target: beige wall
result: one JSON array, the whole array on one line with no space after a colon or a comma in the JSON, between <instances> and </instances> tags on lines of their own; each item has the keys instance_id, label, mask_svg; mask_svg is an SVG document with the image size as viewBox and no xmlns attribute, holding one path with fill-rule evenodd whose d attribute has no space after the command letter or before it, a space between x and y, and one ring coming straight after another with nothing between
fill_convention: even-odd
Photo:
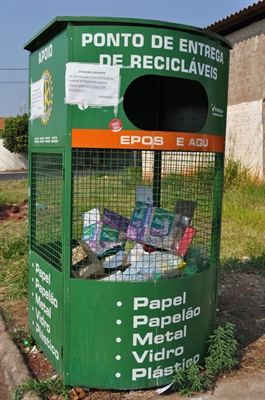
<instances>
[{"instance_id":1,"label":"beige wall","mask_svg":"<svg viewBox=\"0 0 265 400\"><path fill-rule=\"evenodd\" d=\"M265 84L265 19L231 34L226 37L233 45L233 49L230 53L229 87L228 98L227 134L226 143L226 156L230 155L252 169L253 173L258 173L261 178L265 178L264 156L265 116L264 112Z\"/></svg>"},{"instance_id":2,"label":"beige wall","mask_svg":"<svg viewBox=\"0 0 265 400\"><path fill-rule=\"evenodd\" d=\"M262 180L263 170L263 136L262 113L262 100L258 100L256 101L240 103L236 105L228 106L227 128L226 139L226 157L229 156L236 160L240 160L247 168L249 168L254 175L258 175Z\"/></svg>"}]
</instances>

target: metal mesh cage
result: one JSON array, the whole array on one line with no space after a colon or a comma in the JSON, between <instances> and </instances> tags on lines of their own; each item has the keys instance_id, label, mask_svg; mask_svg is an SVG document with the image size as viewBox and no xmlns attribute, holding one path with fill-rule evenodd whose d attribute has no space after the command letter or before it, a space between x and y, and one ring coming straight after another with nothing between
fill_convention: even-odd
<instances>
[{"instance_id":1,"label":"metal mesh cage","mask_svg":"<svg viewBox=\"0 0 265 400\"><path fill-rule=\"evenodd\" d=\"M62 267L61 258L62 260L62 205L63 183L63 171L62 154L44 153L32 153L32 160L31 195L31 249L37 253L41 257L55 268L61 271Z\"/></svg>"},{"instance_id":2,"label":"metal mesh cage","mask_svg":"<svg viewBox=\"0 0 265 400\"><path fill-rule=\"evenodd\" d=\"M165 279L184 278L196 273L200 273L217 264L219 255L221 203L222 197L222 155L202 152L152 151L72 149L72 242L71 269L72 277L83 279L95 279L105 281L144 281Z\"/></svg>"}]
</instances>

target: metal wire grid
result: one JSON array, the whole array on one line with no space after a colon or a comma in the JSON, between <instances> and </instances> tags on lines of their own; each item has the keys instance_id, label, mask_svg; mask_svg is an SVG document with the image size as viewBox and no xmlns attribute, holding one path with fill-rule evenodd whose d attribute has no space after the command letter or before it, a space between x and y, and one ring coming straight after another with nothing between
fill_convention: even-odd
<instances>
[{"instance_id":1,"label":"metal wire grid","mask_svg":"<svg viewBox=\"0 0 265 400\"><path fill-rule=\"evenodd\" d=\"M40 153L32 153L31 195L31 249L55 268L61 271L62 267L61 263L62 253L62 218L63 214L62 207L63 181L63 173L62 154Z\"/></svg>"},{"instance_id":2,"label":"metal wire grid","mask_svg":"<svg viewBox=\"0 0 265 400\"><path fill-rule=\"evenodd\" d=\"M203 153L147 151L74 149L72 156L72 277L83 279L92 279L120 281L140 281L179 278L189 275L189 267L194 267L190 274L202 272L217 262L219 255L220 229L220 215L214 212L214 200L220 207L222 196L222 174L216 174L216 168L223 168L217 162L218 157L213 153ZM175 248L152 246L146 240L128 239L128 230L121 228L121 216L131 222L137 199L136 191L140 188L145 198L151 193L153 205L158 208L174 214L180 212L184 218L184 227L180 234L183 235L186 225L197 231L184 256L182 253L180 263L176 269L174 257L177 253ZM144 250L145 262L134 260L134 264L129 262L126 254L135 252L137 258ZM106 223L106 212L112 211L110 225L118 227L115 233L112 229L104 231L103 227ZM140 269L136 274L137 261ZM98 245L101 240L105 246Z\"/></svg>"}]
</instances>

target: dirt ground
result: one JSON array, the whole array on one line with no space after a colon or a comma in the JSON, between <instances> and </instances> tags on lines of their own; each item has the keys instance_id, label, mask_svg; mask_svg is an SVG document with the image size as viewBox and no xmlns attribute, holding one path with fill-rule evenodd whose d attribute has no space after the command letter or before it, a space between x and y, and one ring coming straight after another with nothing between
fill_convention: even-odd
<instances>
[{"instance_id":1,"label":"dirt ground","mask_svg":"<svg viewBox=\"0 0 265 400\"><path fill-rule=\"evenodd\" d=\"M231 270L229 273L225 274L219 282L219 290L217 314L217 324L219 325L224 322L230 322L234 324L236 328L236 337L238 341L238 357L240 361L240 365L238 370L229 375L230 379L236 377L243 380L251 379L251 373L258 370L265 372L265 274L255 273L244 273ZM155 390L123 391L119 392L111 391L89 390L85 392L76 388L73 392L73 400L77 400L83 398L86 400L120 400L124 399L135 400L153 400L158 398ZM36 350L25 342L22 337L22 349L26 364L31 372L34 379L46 379L53 376L55 372L43 353ZM1 301L1 306L11 318L12 322L8 322L8 325L11 330L17 327L26 331L28 330L28 304L26 299L22 301L21 300L15 301ZM12 205L4 206L0 206L0 221L12 220L17 221L27 219L27 200L22 205L16 206ZM5 287L0 288L0 299L4 297ZM59 400L57 397L53 396L50 400Z\"/></svg>"}]
</instances>

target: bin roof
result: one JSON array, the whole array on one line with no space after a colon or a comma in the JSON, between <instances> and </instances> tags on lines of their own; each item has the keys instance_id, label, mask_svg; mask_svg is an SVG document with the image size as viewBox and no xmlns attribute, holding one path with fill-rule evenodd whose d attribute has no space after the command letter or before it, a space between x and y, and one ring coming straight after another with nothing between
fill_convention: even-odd
<instances>
[{"instance_id":1,"label":"bin roof","mask_svg":"<svg viewBox=\"0 0 265 400\"><path fill-rule=\"evenodd\" d=\"M58 16L49 23L24 45L24 49L33 52L41 47L59 33L67 28L68 25L82 26L97 25L118 25L122 26L125 25L129 26L150 27L162 28L190 32L205 37L218 43L227 48L232 48L231 44L228 40L217 34L204 29L191 26L161 21L125 18L97 17L84 16L80 17Z\"/></svg>"}]
</instances>

